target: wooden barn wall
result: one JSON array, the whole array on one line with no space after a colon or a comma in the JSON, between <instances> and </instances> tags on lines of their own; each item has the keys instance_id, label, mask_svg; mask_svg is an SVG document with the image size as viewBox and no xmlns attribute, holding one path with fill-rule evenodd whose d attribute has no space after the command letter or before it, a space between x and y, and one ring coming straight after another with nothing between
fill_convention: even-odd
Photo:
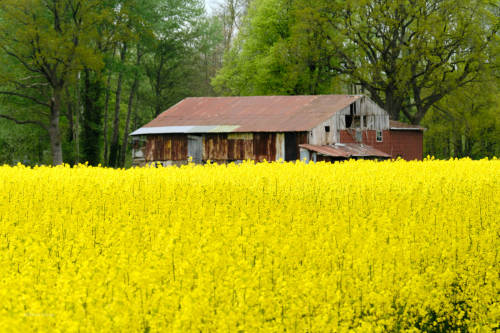
<instances>
[{"instance_id":1,"label":"wooden barn wall","mask_svg":"<svg viewBox=\"0 0 500 333\"><path fill-rule=\"evenodd\" d=\"M145 153L146 161L180 161L187 160L188 156L187 155L188 146L187 135L183 134L165 134L161 135L149 135L147 138Z\"/></svg>"},{"instance_id":2,"label":"wooden barn wall","mask_svg":"<svg viewBox=\"0 0 500 333\"><path fill-rule=\"evenodd\" d=\"M255 133L229 134L204 134L204 145L203 160L220 161L228 161L245 160L249 159L261 161L265 160L272 161L276 160L276 133Z\"/></svg>"},{"instance_id":3,"label":"wooden barn wall","mask_svg":"<svg viewBox=\"0 0 500 333\"><path fill-rule=\"evenodd\" d=\"M376 131L372 130L367 130L362 133L362 143L373 147L390 155L393 159L400 157L406 160L422 160L423 156L423 131L408 131L404 130L400 131L396 130L386 130L382 132L382 141L376 141ZM346 130L340 131L340 143L358 143L353 133Z\"/></svg>"},{"instance_id":4,"label":"wooden barn wall","mask_svg":"<svg viewBox=\"0 0 500 333\"><path fill-rule=\"evenodd\" d=\"M284 158L284 133L232 133L228 134L224 133L202 134L203 142L202 159L205 161L210 160L215 162L238 161L238 160L275 161L280 158ZM188 134L165 134L163 135L148 135L145 151L145 162L162 161L186 161L188 158ZM297 152L299 152L298 144L308 143L308 132L295 132L297 140ZM298 153L297 159L301 158Z\"/></svg>"},{"instance_id":5,"label":"wooden barn wall","mask_svg":"<svg viewBox=\"0 0 500 333\"><path fill-rule=\"evenodd\" d=\"M205 134L203 140L203 160L219 161L227 159L229 146L226 134Z\"/></svg>"},{"instance_id":6,"label":"wooden barn wall","mask_svg":"<svg viewBox=\"0 0 500 333\"><path fill-rule=\"evenodd\" d=\"M317 145L326 145L333 144L338 142L338 132L336 129L337 127L336 116L334 116L317 126L310 132L310 136L309 143ZM329 128L329 132L326 132L327 125ZM347 107L347 112L349 109Z\"/></svg>"},{"instance_id":7,"label":"wooden barn wall","mask_svg":"<svg viewBox=\"0 0 500 333\"><path fill-rule=\"evenodd\" d=\"M366 96L356 101L356 111L355 116L363 116L361 122L361 127L359 127L363 129L376 130L389 130L389 117L388 113ZM335 130L343 130L347 129L346 127L345 116L350 114L350 107L346 107L346 108L336 113L334 117L334 124Z\"/></svg>"},{"instance_id":8,"label":"wooden barn wall","mask_svg":"<svg viewBox=\"0 0 500 333\"><path fill-rule=\"evenodd\" d=\"M264 159L268 161L276 161L276 133L255 133L253 138L254 152L254 159L257 161L263 161Z\"/></svg>"},{"instance_id":9,"label":"wooden barn wall","mask_svg":"<svg viewBox=\"0 0 500 333\"><path fill-rule=\"evenodd\" d=\"M228 149L227 160L242 160L253 159L253 140L243 139L228 139Z\"/></svg>"},{"instance_id":10,"label":"wooden barn wall","mask_svg":"<svg viewBox=\"0 0 500 333\"><path fill-rule=\"evenodd\" d=\"M296 133L297 139L297 154L296 159L299 160L300 160L300 149L298 146L302 144L306 144L310 143L309 136L309 132L298 132Z\"/></svg>"}]
</instances>

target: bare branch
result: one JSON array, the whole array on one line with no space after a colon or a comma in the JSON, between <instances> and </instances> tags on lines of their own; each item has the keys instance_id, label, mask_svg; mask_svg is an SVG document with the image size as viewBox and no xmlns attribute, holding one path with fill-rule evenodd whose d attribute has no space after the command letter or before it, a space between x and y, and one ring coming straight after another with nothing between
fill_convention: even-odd
<instances>
[{"instance_id":1,"label":"bare branch","mask_svg":"<svg viewBox=\"0 0 500 333\"><path fill-rule=\"evenodd\" d=\"M6 119L14 122L17 124L21 125L26 124L32 124L37 125L41 127L46 130L48 130L48 126L47 126L43 123L39 121L31 120L18 120L18 119L8 115L0 114L0 118Z\"/></svg>"},{"instance_id":2,"label":"bare branch","mask_svg":"<svg viewBox=\"0 0 500 333\"><path fill-rule=\"evenodd\" d=\"M37 104L47 107L51 107L50 106L48 103L41 101L38 99L34 97L27 95L15 92L7 91L0 91L0 94L12 96L14 96L27 99L32 101L36 103Z\"/></svg>"}]
</instances>

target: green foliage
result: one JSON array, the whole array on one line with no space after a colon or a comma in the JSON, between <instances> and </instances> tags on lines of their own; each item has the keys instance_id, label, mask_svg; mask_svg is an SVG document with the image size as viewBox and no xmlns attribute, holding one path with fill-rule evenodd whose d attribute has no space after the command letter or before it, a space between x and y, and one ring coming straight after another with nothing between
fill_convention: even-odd
<instances>
[{"instance_id":1,"label":"green foliage","mask_svg":"<svg viewBox=\"0 0 500 333\"><path fill-rule=\"evenodd\" d=\"M402 114L413 123L418 124L433 105L457 89L480 78L483 73L491 70L492 58L496 52L493 47L498 44L498 18L491 10L491 2L486 0L397 0L368 0L346 1L315 0L299 1L273 0L255 0L236 44L228 53L223 68L213 82L217 91L224 95L331 93L339 86L337 80L346 79L347 83L359 86L366 90L376 102L387 110L396 121Z\"/></svg>"},{"instance_id":2,"label":"green foliage","mask_svg":"<svg viewBox=\"0 0 500 333\"><path fill-rule=\"evenodd\" d=\"M155 22L155 28L158 32L158 36L150 47L149 52L145 59L145 70L151 89L152 99L150 103L156 115L163 111L169 106L190 95L197 95L190 89L192 80L201 79L195 75L198 71L196 65L196 59L199 54L200 39L210 27L204 19L203 3L198 0L188 0L184 1L174 0L168 0L161 3L158 7L158 14L162 17L166 17L170 19L160 19Z\"/></svg>"},{"instance_id":3,"label":"green foliage","mask_svg":"<svg viewBox=\"0 0 500 333\"><path fill-rule=\"evenodd\" d=\"M500 156L500 102L500 89L498 85L492 85L490 79L458 90L444 99L433 108L424 119L423 125L428 128L424 136L425 142L425 155L433 155L438 158L459 157L468 157L477 158Z\"/></svg>"},{"instance_id":4,"label":"green foliage","mask_svg":"<svg viewBox=\"0 0 500 333\"><path fill-rule=\"evenodd\" d=\"M340 65L333 68L350 76L350 81L367 89L374 100L388 111L393 119L398 119L402 114L413 123L418 124L432 106L457 89L480 78L486 72L490 70L491 47L498 42L497 30L498 26L497 17L490 12L489 0L463 0L369 1L363 0L327 7L333 12L337 12L335 32L330 34L333 46L340 59Z\"/></svg>"},{"instance_id":5,"label":"green foliage","mask_svg":"<svg viewBox=\"0 0 500 333\"><path fill-rule=\"evenodd\" d=\"M291 64L286 54L288 47L288 38L290 34L291 17L287 14L292 10L291 2L284 0L255 0L250 7L248 15L245 20L235 44L226 54L224 66L212 82L218 93L225 95L254 95L289 94L294 92L297 79L293 79L294 74L289 71Z\"/></svg>"},{"instance_id":6,"label":"green foliage","mask_svg":"<svg viewBox=\"0 0 500 333\"><path fill-rule=\"evenodd\" d=\"M13 127L1 123L5 134L18 131L18 125L35 124L52 135L43 135L44 144L49 137L53 150L60 150L60 158L71 163L88 161L92 164L107 164L107 156L101 156L101 147L109 154L111 132L117 135L113 143L115 153L125 144L128 133L149 120L157 113L187 96L214 94L209 81L220 65L220 61L214 60L222 42L222 29L218 20L206 18L202 0L24 0L4 0L0 4L0 97L5 106L0 112L0 117L19 124ZM113 106L117 99L116 92L119 84L122 98L118 100L117 116L118 122L113 122ZM128 46L123 58L118 52L124 45ZM104 129L107 134L103 144L101 140ZM124 161L124 156L117 156L117 160Z\"/></svg>"},{"instance_id":7,"label":"green foliage","mask_svg":"<svg viewBox=\"0 0 500 333\"><path fill-rule=\"evenodd\" d=\"M0 165L7 164L14 165L18 163L33 166L37 164L46 164L50 163L50 147L48 143L48 137L46 131L39 126L33 125L16 125L12 126L12 122L5 119L0 119Z\"/></svg>"},{"instance_id":8,"label":"green foliage","mask_svg":"<svg viewBox=\"0 0 500 333\"><path fill-rule=\"evenodd\" d=\"M83 156L83 160L88 162L91 165L96 165L100 164L101 152L102 122L102 118L104 91L104 85L101 77L87 69L84 72L82 92L83 111L82 128L82 138L81 143Z\"/></svg>"},{"instance_id":9,"label":"green foliage","mask_svg":"<svg viewBox=\"0 0 500 333\"><path fill-rule=\"evenodd\" d=\"M3 54L0 60L8 60L5 64L0 63L0 94L17 98L12 100L14 104L21 98L46 109L40 112L46 116L44 121L35 120L49 132L53 164L59 164L63 162L62 138L60 126L60 118L63 112L63 96L65 88L73 81L77 73L84 67L98 69L102 67L102 59L90 42L98 36L97 25L106 17L104 12L99 11L101 3L96 0L53 0L49 1L35 0L5 0L0 3L0 47ZM40 113L28 116L27 120L20 120L16 112L12 115L2 116L21 124L34 122L33 118L39 118Z\"/></svg>"},{"instance_id":10,"label":"green foliage","mask_svg":"<svg viewBox=\"0 0 500 333\"><path fill-rule=\"evenodd\" d=\"M224 95L254 95L344 93L351 87L369 95L396 120L401 119L416 124L422 123L429 129L425 135L427 153L441 157L458 156L471 156L477 158L498 154L498 89L499 19L500 9L497 2L486 0L305 0L301 1L275 0L254 0L235 43L225 56L224 65L212 82L217 93Z\"/></svg>"}]
</instances>

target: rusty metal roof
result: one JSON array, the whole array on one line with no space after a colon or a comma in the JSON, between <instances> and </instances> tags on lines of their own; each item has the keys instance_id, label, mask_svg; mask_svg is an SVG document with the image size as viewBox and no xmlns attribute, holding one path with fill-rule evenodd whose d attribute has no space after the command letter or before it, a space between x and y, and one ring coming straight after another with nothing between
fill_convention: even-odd
<instances>
[{"instance_id":1,"label":"rusty metal roof","mask_svg":"<svg viewBox=\"0 0 500 333\"><path fill-rule=\"evenodd\" d=\"M186 133L225 133L234 132L240 126L219 125L221 126L174 126L152 127L143 127L133 132L131 135L161 134Z\"/></svg>"},{"instance_id":2,"label":"rusty metal roof","mask_svg":"<svg viewBox=\"0 0 500 333\"><path fill-rule=\"evenodd\" d=\"M393 130L418 130L422 131L425 129L424 128L418 125L409 124L397 121L390 120L390 129Z\"/></svg>"},{"instance_id":3,"label":"rusty metal roof","mask_svg":"<svg viewBox=\"0 0 500 333\"><path fill-rule=\"evenodd\" d=\"M130 135L173 133L205 133L208 127L217 132L289 132L308 131L330 118L337 112L343 109L362 97L361 95L317 95L313 96L264 96L242 97L200 97L186 98L161 114L152 121Z\"/></svg>"},{"instance_id":4,"label":"rusty metal roof","mask_svg":"<svg viewBox=\"0 0 500 333\"><path fill-rule=\"evenodd\" d=\"M345 158L349 158L354 157L354 158L371 157L390 158L391 156L381 151L369 146L363 144L347 143L340 143L332 145L320 145L302 144L298 146L325 156Z\"/></svg>"}]
</instances>

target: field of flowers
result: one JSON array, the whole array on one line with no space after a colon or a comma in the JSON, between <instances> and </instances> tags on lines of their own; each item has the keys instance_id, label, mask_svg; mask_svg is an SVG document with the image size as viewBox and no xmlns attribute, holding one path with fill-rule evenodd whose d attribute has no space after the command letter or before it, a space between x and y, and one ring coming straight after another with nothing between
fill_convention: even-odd
<instances>
[{"instance_id":1,"label":"field of flowers","mask_svg":"<svg viewBox=\"0 0 500 333\"><path fill-rule=\"evenodd\" d=\"M272 163L219 166L215 165L119 170L88 167L0 167L0 331L216 331L322 332L355 330L360 331L491 331L499 328L500 316L500 160L464 160L444 161L428 160L424 162L387 162L355 161L335 164Z\"/></svg>"}]
</instances>

